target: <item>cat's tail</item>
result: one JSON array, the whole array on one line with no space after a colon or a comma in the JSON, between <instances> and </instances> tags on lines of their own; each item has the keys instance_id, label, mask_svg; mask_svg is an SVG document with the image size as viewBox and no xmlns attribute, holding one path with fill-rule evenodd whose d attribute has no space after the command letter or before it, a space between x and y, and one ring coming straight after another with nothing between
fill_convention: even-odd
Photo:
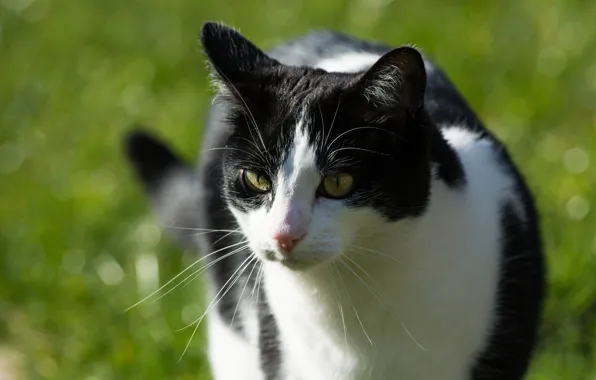
<instances>
[{"instance_id":1,"label":"cat's tail","mask_svg":"<svg viewBox=\"0 0 596 380\"><path fill-rule=\"evenodd\" d=\"M195 247L191 238L195 235L192 230L198 226L197 214L198 200L197 184L193 168L163 142L139 126L135 126L131 132L125 137L124 146L125 153L137 178L149 197L157 214L161 227L180 242L189 247Z\"/></svg>"}]
</instances>

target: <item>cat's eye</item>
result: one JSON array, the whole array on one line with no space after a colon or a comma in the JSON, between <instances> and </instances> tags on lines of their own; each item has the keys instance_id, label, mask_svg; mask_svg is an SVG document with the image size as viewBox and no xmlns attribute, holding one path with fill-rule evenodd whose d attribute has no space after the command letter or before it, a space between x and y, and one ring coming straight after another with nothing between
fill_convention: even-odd
<instances>
[{"instance_id":1,"label":"cat's eye","mask_svg":"<svg viewBox=\"0 0 596 380\"><path fill-rule=\"evenodd\" d=\"M340 174L336 174L324 177L320 188L323 195L330 198L342 198L348 195L352 189L353 185L353 177L349 174L344 173Z\"/></svg>"},{"instance_id":2,"label":"cat's eye","mask_svg":"<svg viewBox=\"0 0 596 380\"><path fill-rule=\"evenodd\" d=\"M250 190L256 193L265 193L271 190L271 183L266 175L255 171L247 170L242 170L242 177L245 184Z\"/></svg>"}]
</instances>

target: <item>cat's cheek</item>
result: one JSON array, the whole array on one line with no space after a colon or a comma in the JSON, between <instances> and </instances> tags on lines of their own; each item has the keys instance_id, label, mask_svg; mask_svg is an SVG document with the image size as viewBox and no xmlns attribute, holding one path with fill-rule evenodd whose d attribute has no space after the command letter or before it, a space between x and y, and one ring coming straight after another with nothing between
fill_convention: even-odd
<instances>
[{"instance_id":1,"label":"cat's cheek","mask_svg":"<svg viewBox=\"0 0 596 380\"><path fill-rule=\"evenodd\" d=\"M242 211L233 207L229 207L246 239L251 250L259 257L263 259L267 257L262 253L267 248L263 229L258 226L261 226L265 224L267 216L267 212L265 208L250 210L247 212Z\"/></svg>"}]
</instances>

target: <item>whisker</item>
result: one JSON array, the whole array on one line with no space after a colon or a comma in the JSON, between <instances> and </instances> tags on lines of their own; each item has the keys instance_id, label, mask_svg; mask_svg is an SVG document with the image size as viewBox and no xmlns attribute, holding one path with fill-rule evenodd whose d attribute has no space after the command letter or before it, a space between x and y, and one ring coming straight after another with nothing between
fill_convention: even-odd
<instances>
[{"instance_id":1,"label":"whisker","mask_svg":"<svg viewBox=\"0 0 596 380\"><path fill-rule=\"evenodd\" d=\"M227 150L238 151L244 154L251 155L258 158L258 157L254 155L255 154L242 149L230 147L212 147L214 148L209 148L204 150L204 152L214 151L221 150ZM260 153L260 148L259 151Z\"/></svg>"},{"instance_id":2,"label":"whisker","mask_svg":"<svg viewBox=\"0 0 596 380\"><path fill-rule=\"evenodd\" d=\"M251 255L242 262L214 297L214 298L210 303L206 311L198 318L189 324L184 327L175 331L181 331L186 329L198 322L202 320L207 313L222 299L233 286L237 280L241 275L243 270L250 264L246 262L252 259Z\"/></svg>"},{"instance_id":3,"label":"whisker","mask_svg":"<svg viewBox=\"0 0 596 380\"><path fill-rule=\"evenodd\" d=\"M205 256L203 256L191 264L159 288L144 298L133 305L124 310L125 312L130 310L152 297L170 284L194 266L203 260L217 253L227 249L247 242L247 240L243 240L243 241L236 243L230 245L223 248L217 250Z\"/></svg>"},{"instance_id":4,"label":"whisker","mask_svg":"<svg viewBox=\"0 0 596 380\"><path fill-rule=\"evenodd\" d=\"M251 298L254 298L254 296L256 289L258 281L257 281L260 275L261 271L263 267L263 262L261 262L261 263L258 270L257 271L253 285L253 288L250 294Z\"/></svg>"},{"instance_id":5,"label":"whisker","mask_svg":"<svg viewBox=\"0 0 596 380\"><path fill-rule=\"evenodd\" d=\"M186 346L179 360L180 361L183 357L187 351L197 331L200 324L204 318L223 298L229 291L238 280L244 271L248 266L248 264L244 265L250 258L249 256L238 268L226 282L219 291L211 302L206 311L196 320L187 326L176 331L181 331L195 324L196 325ZM224 293L218 298L219 294L225 289L226 289ZM231 284L226 288L226 287L231 280L233 280ZM235 274L239 271L238 275Z\"/></svg>"},{"instance_id":6,"label":"whisker","mask_svg":"<svg viewBox=\"0 0 596 380\"><path fill-rule=\"evenodd\" d=\"M324 145L325 150L328 150L328 147L327 142L333 127L335 122L339 107L340 107L341 100L342 94L340 93L334 116L332 120L331 125L328 132L323 145Z\"/></svg>"},{"instance_id":7,"label":"whisker","mask_svg":"<svg viewBox=\"0 0 596 380\"><path fill-rule=\"evenodd\" d=\"M418 347L424 351L429 351L419 343L413 336L406 327L404 323L400 321L400 323L405 332L407 333L412 340Z\"/></svg>"},{"instance_id":8,"label":"whisker","mask_svg":"<svg viewBox=\"0 0 596 380\"><path fill-rule=\"evenodd\" d=\"M239 306L242 301L242 298L252 274L258 263L258 259L253 253L253 259L248 263L250 264L248 265L253 264L251 269L245 282L244 286L240 295L236 306L230 323L230 327L232 327L235 317L236 314Z\"/></svg>"},{"instance_id":9,"label":"whisker","mask_svg":"<svg viewBox=\"0 0 596 380\"><path fill-rule=\"evenodd\" d=\"M374 289L369 286L357 273L353 271L348 264L340 258L339 261L341 263L353 274L359 279L362 283L377 299L386 309L391 315L396 316L392 309L377 296L373 291ZM416 345L423 350L427 351L413 336L405 326L405 325L401 320L400 323L402 327Z\"/></svg>"},{"instance_id":10,"label":"whisker","mask_svg":"<svg viewBox=\"0 0 596 380\"><path fill-rule=\"evenodd\" d=\"M251 118L251 122L247 124L249 124L249 128L248 129L252 139L255 140L252 130L254 128L257 133L257 135L260 139L263 146L263 150L262 151L259 147L258 149L261 154L267 159L266 155L267 149L261 136L255 119L247 105L241 97L242 102L244 103L245 107ZM248 118L245 113L245 119L248 123ZM251 123L253 127L253 128L250 127ZM255 144L253 145L256 145L256 141Z\"/></svg>"},{"instance_id":11,"label":"whisker","mask_svg":"<svg viewBox=\"0 0 596 380\"><path fill-rule=\"evenodd\" d=\"M348 260L352 263L366 275L370 278L374 285L378 286L376 287L381 287L381 285L364 269L354 260L348 256L346 256L342 257Z\"/></svg>"},{"instance_id":12,"label":"whisker","mask_svg":"<svg viewBox=\"0 0 596 380\"><path fill-rule=\"evenodd\" d=\"M185 287L207 270L216 264L224 259L240 252L248 248L248 245L243 247L235 249L235 250L226 254L207 264L199 269L194 271L181 281L173 287L153 301L156 302L166 296L173 291L179 287L183 285L183 289Z\"/></svg>"},{"instance_id":13,"label":"whisker","mask_svg":"<svg viewBox=\"0 0 596 380\"><path fill-rule=\"evenodd\" d=\"M347 329L344 316L342 304L341 306L341 295L338 288L336 283L334 279L332 281L335 287L337 295L337 303L339 311L343 326L344 332L344 333L345 344L347 348ZM338 277L342 278L339 272L335 263L332 263L336 272ZM329 269L329 273L331 274L332 280L334 277Z\"/></svg>"},{"instance_id":14,"label":"whisker","mask_svg":"<svg viewBox=\"0 0 596 380\"><path fill-rule=\"evenodd\" d=\"M354 303L349 292L348 291L344 281L343 279L336 266L336 268L335 268L346 293L351 304L356 317L361 327L363 332L372 347L373 344L371 339L366 331L357 311Z\"/></svg>"},{"instance_id":15,"label":"whisker","mask_svg":"<svg viewBox=\"0 0 596 380\"><path fill-rule=\"evenodd\" d=\"M243 137L235 137L239 139L239 140L243 140L254 146L259 152L260 150L260 149L257 144L253 141L247 139Z\"/></svg>"},{"instance_id":16,"label":"whisker","mask_svg":"<svg viewBox=\"0 0 596 380\"><path fill-rule=\"evenodd\" d=\"M213 247L222 240L224 239L233 233L240 233L242 236L241 228L239 227L238 229L230 231L218 239L209 246L211 248ZM245 238L244 240L246 240Z\"/></svg>"},{"instance_id":17,"label":"whisker","mask_svg":"<svg viewBox=\"0 0 596 380\"><path fill-rule=\"evenodd\" d=\"M339 148L330 153L329 156L333 156L339 152L339 151L346 150L351 150L362 151L374 154L376 154L384 156L391 157L389 154L379 152L363 148L351 147L341 147L343 148Z\"/></svg>"},{"instance_id":18,"label":"whisker","mask_svg":"<svg viewBox=\"0 0 596 380\"><path fill-rule=\"evenodd\" d=\"M317 101L317 105L321 119L322 127L321 140L322 140L322 136L325 136L325 127L324 120L321 108L320 109L320 105ZM324 141L320 141L322 142ZM324 145L323 146L324 148Z\"/></svg>"},{"instance_id":19,"label":"whisker","mask_svg":"<svg viewBox=\"0 0 596 380\"><path fill-rule=\"evenodd\" d=\"M219 74L223 77L230 87L231 87L238 97L243 104L245 108L251 119L251 121L260 139L265 152L267 152L267 150L266 146L258 129L258 127L255 119L246 102L243 98L241 94L234 85L227 77L224 73L218 70L218 74ZM249 127L249 131L251 134L251 138L252 136L252 132ZM254 141L254 136L253 139Z\"/></svg>"},{"instance_id":20,"label":"whisker","mask_svg":"<svg viewBox=\"0 0 596 380\"><path fill-rule=\"evenodd\" d=\"M357 278L364 286L382 305L386 307L386 306L377 293L377 290L372 287L363 279L344 261L340 257L339 262L355 276L357 277Z\"/></svg>"},{"instance_id":21,"label":"whisker","mask_svg":"<svg viewBox=\"0 0 596 380\"><path fill-rule=\"evenodd\" d=\"M329 144L328 148L330 148L333 144L336 141L343 136L349 133L357 130L368 129L373 129L382 131L390 134L395 136L396 135L392 132L386 129L379 128L377 127L364 126L362 127L356 127L344 132L339 135Z\"/></svg>"},{"instance_id":22,"label":"whisker","mask_svg":"<svg viewBox=\"0 0 596 380\"><path fill-rule=\"evenodd\" d=\"M392 260L401 265L405 265L403 262L389 255L382 252L378 251L368 248L356 245L350 244L350 247L356 248L367 252L373 253Z\"/></svg>"}]
</instances>

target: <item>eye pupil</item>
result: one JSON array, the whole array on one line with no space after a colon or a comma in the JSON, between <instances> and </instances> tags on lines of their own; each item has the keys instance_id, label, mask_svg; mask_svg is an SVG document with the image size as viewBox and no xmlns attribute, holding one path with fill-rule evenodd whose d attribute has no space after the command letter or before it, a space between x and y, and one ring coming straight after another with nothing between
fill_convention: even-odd
<instances>
[{"instance_id":1,"label":"eye pupil","mask_svg":"<svg viewBox=\"0 0 596 380\"><path fill-rule=\"evenodd\" d=\"M270 191L271 187L271 183L267 176L262 173L254 171L248 170L242 170L242 179L246 188L254 193L265 193Z\"/></svg>"},{"instance_id":2,"label":"eye pupil","mask_svg":"<svg viewBox=\"0 0 596 380\"><path fill-rule=\"evenodd\" d=\"M353 187L353 178L350 174L342 173L343 174L332 175L325 177L321 183L320 187L320 191L322 195L329 198L338 199L346 197L351 191Z\"/></svg>"}]
</instances>

